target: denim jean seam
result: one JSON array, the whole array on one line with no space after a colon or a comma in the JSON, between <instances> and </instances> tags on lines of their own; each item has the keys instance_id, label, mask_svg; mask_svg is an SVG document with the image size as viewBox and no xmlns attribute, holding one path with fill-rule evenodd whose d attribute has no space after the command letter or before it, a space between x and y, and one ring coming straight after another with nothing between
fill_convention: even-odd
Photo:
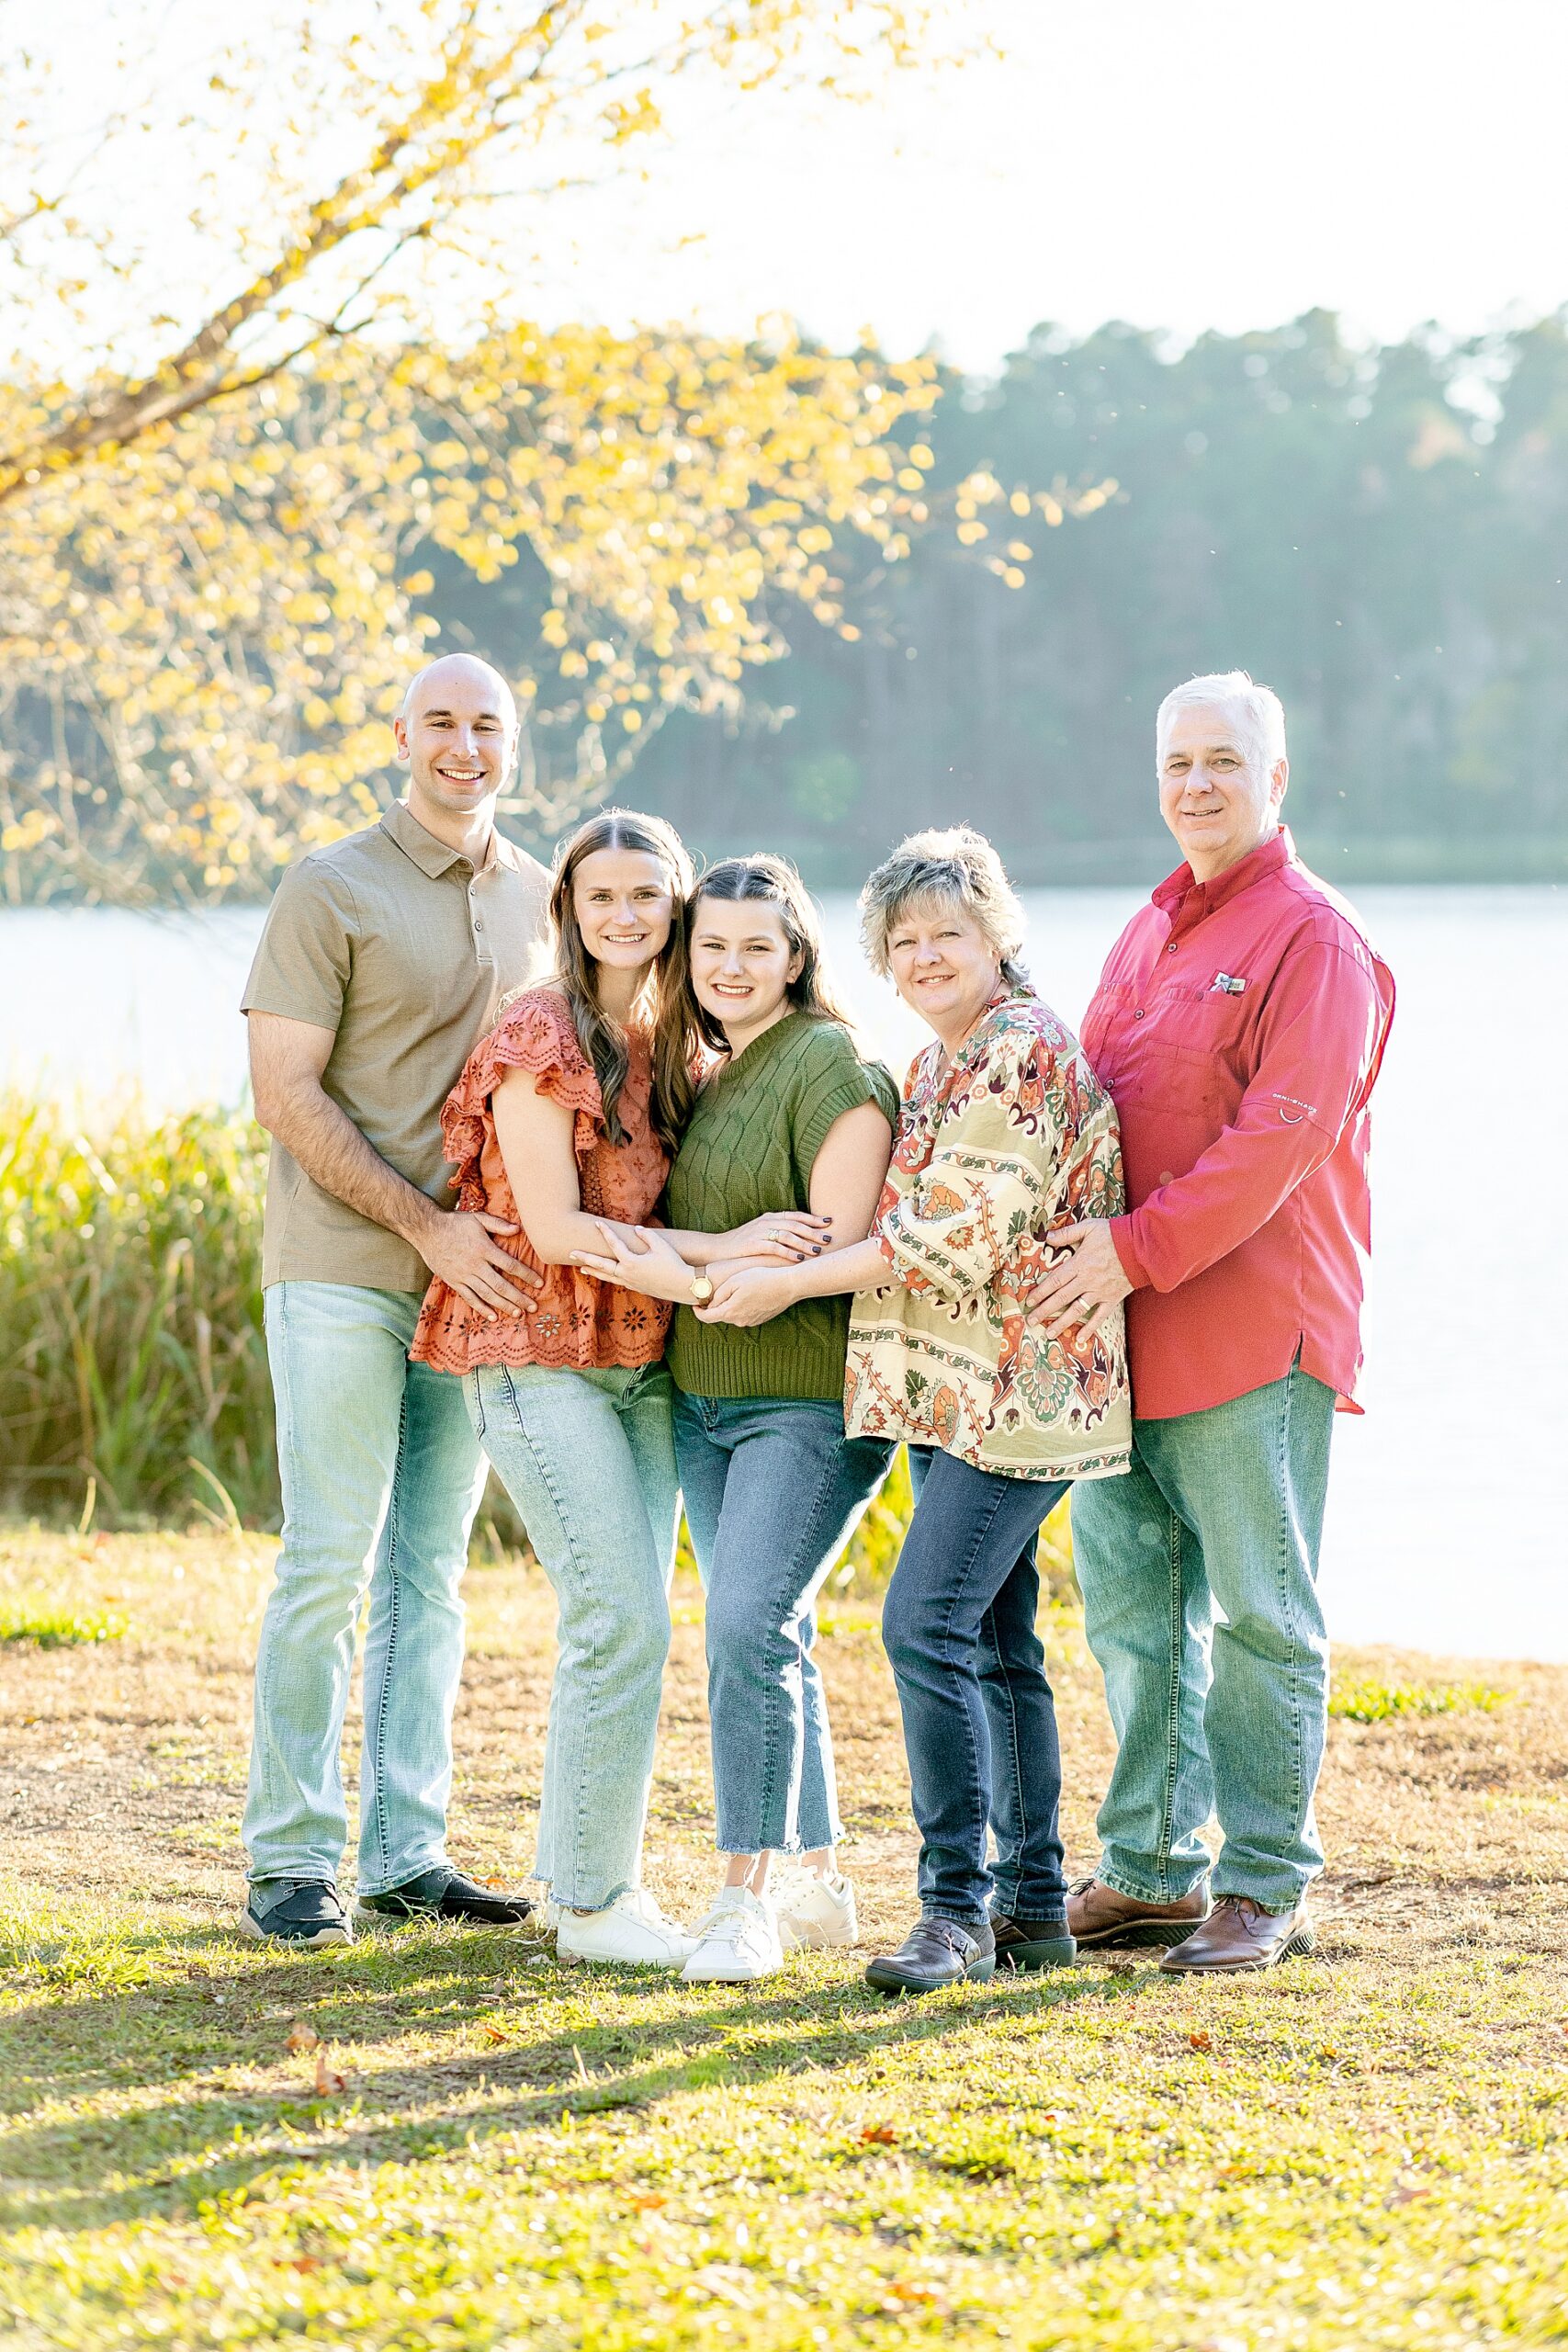
<instances>
[{"instance_id":1,"label":"denim jean seam","mask_svg":"<svg viewBox=\"0 0 1568 2352\"><path fill-rule=\"evenodd\" d=\"M842 1458L836 1454L818 1480L809 1521L805 1523L812 1540L806 1542L804 1528L788 1557L793 1561L819 1558L820 1531L826 1513L826 1502L836 1487ZM777 1763L776 1738L771 1735L779 1718L780 1689L776 1684L770 1686L771 1722L767 1745L768 1761L763 1804L759 1815L759 1828L765 1826L773 1799ZM804 1642L797 1638L794 1645L802 1671L801 1713L803 1744L805 1736L805 1698L804 1679L807 1653ZM785 1589L786 1580L781 1577L773 1586L772 1616L776 1619L779 1613L778 1603ZM830 1725L824 1726L830 1740ZM792 1577L786 1581L792 1586L796 1580Z\"/></svg>"},{"instance_id":2,"label":"denim jean seam","mask_svg":"<svg viewBox=\"0 0 1568 2352\"><path fill-rule=\"evenodd\" d=\"M1169 1891L1169 1863L1174 1827L1175 1799L1180 1772L1180 1724L1182 1692L1182 1661L1186 1623L1183 1585L1182 1521L1168 1501L1168 1555L1170 1580L1170 1611L1168 1623L1170 1639L1165 1794L1156 1861L1156 1894L1153 1899L1164 1903L1172 1899Z\"/></svg>"},{"instance_id":3,"label":"denim jean seam","mask_svg":"<svg viewBox=\"0 0 1568 2352\"><path fill-rule=\"evenodd\" d=\"M502 1367L508 1393L517 1417L520 1435L542 1484L550 1495L575 1572L582 1576L582 1557L561 1495L544 1457L523 1421L507 1369ZM585 1791L580 1784L572 1835L571 1876L573 1888L577 1891L584 1829ZM596 1645L591 1658L591 1669L587 1679L589 1696L581 1717L585 1738L595 1714L594 1695L598 1688ZM552 1877L551 1894L558 1892Z\"/></svg>"},{"instance_id":4,"label":"denim jean seam","mask_svg":"<svg viewBox=\"0 0 1568 2352\"><path fill-rule=\"evenodd\" d=\"M942 1630L944 1652L952 1638L952 1621L1001 1503L1003 1495L999 1489L991 1495L984 1521L976 1525L965 1564L949 1596L947 1619ZM981 1769L980 1755L975 1741L973 1725L966 1708L963 1713L966 1734L969 1739L975 1785L978 1792L986 1777ZM980 1842L982 1873L987 1870L985 1848L989 1823L987 1815L983 1813L977 1826Z\"/></svg>"},{"instance_id":5,"label":"denim jean seam","mask_svg":"<svg viewBox=\"0 0 1568 2352\"><path fill-rule=\"evenodd\" d=\"M763 1767L755 1819L759 1843L750 1848L718 1846L718 1851L754 1852L784 1849L769 1844L764 1835L769 1824L776 1788L778 1729L782 1716L781 1686L770 1677L763 1709ZM828 1498L836 1484L839 1466L837 1459L827 1467L816 1488L809 1518L802 1522L796 1542L785 1558L790 1562L816 1556L816 1544ZM780 1573L768 1589L770 1623L777 1620L783 1597L795 1580ZM793 1646L804 1670L806 1655L804 1645L798 1642ZM802 1701L802 1739L805 1736L803 1689ZM732 1465L735 1446L727 1449Z\"/></svg>"},{"instance_id":6,"label":"denim jean seam","mask_svg":"<svg viewBox=\"0 0 1568 2352\"><path fill-rule=\"evenodd\" d=\"M1280 1498L1277 1528L1280 1613L1287 1638L1286 1674L1290 1692L1292 1743L1292 1822L1300 1822L1303 1784L1302 1714L1297 1675L1297 1645L1295 1620L1290 1594L1289 1547L1285 1498L1289 1467L1292 1389L1292 1378L1288 1374L1282 1385L1276 1462L1276 1493Z\"/></svg>"},{"instance_id":7,"label":"denim jean seam","mask_svg":"<svg viewBox=\"0 0 1568 2352\"><path fill-rule=\"evenodd\" d=\"M286 1394L278 1396L277 1390L288 1389L287 1285L277 1285L278 1349L276 1367L270 1367L275 1394L276 1426L289 1456L288 1491L298 1493L299 1474L295 1416L289 1408ZM262 1674L258 1676L254 1705L259 1721L270 1724L276 1644L263 1647ZM269 1734L261 1739L263 1793L269 1804L276 1804L277 1792L274 1770L274 1743Z\"/></svg>"},{"instance_id":8,"label":"denim jean seam","mask_svg":"<svg viewBox=\"0 0 1568 2352\"><path fill-rule=\"evenodd\" d=\"M1010 1677L1006 1671L999 1642L993 1638L992 1645L999 1666L1004 1666L1001 1679L1007 1697L1008 1745L1012 1781L1017 1799L1021 1846L1027 1843L1029 1827L1024 1799L1015 1695ZM987 1623L995 1624L995 1601L980 1621L983 1639ZM1017 1901L1021 1886L1015 1875L1012 1886L1013 1901ZM995 1772L993 1765L992 1784L993 1804L995 1794Z\"/></svg>"},{"instance_id":9,"label":"denim jean seam","mask_svg":"<svg viewBox=\"0 0 1568 2352\"><path fill-rule=\"evenodd\" d=\"M375 1730L374 1768L370 1795L373 1840L377 1855L377 1881L383 1880L389 1865L389 1848L383 1787L386 1726L389 1688L394 1671L400 1618L398 1568L398 1521L400 1480L408 1421L408 1399L406 1383L400 1410L398 1439L388 1503L385 1534L389 1587L389 1615L387 1638ZM361 1791L362 1813L367 1792Z\"/></svg>"}]
</instances>

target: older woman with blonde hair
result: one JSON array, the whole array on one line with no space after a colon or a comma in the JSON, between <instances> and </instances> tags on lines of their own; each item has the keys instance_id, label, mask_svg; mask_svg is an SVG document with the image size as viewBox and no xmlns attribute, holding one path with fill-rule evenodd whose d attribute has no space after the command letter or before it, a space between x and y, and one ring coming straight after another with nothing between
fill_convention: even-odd
<instances>
[{"instance_id":1,"label":"older woman with blonde hair","mask_svg":"<svg viewBox=\"0 0 1568 2352\"><path fill-rule=\"evenodd\" d=\"M1036 1968L1071 1961L1058 1816L1061 1768L1053 1700L1036 1633L1038 1528L1072 1482L1126 1471L1132 1424L1120 1312L1113 1309L1053 1338L1028 1294L1055 1256L1051 1228L1120 1210L1122 1184L1116 1115L1073 1036L1032 989L1019 961L1022 913L993 847L962 828L912 835L870 877L862 895L863 935L870 961L935 1034L908 1072L888 1180L868 1239L787 1268L755 1267L728 1273L700 1317L746 1325L764 1321L806 1298L854 1290L845 1384L849 1434L908 1443L917 1505L885 1603L884 1634L901 1702L915 1815L921 1832L920 1917L898 1951L870 1962L867 1980L889 1994L990 1977L998 1961ZM986 1863L988 1829L998 1849L994 1875Z\"/></svg>"}]
</instances>

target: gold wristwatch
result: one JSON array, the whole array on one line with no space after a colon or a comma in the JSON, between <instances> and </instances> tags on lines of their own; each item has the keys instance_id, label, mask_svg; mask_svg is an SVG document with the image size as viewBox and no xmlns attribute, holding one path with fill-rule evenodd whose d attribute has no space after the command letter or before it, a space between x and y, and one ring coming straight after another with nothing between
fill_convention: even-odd
<instances>
[{"instance_id":1,"label":"gold wristwatch","mask_svg":"<svg viewBox=\"0 0 1568 2352\"><path fill-rule=\"evenodd\" d=\"M696 1306L705 1306L710 1303L715 1295L715 1285L711 1278L705 1272L694 1272L692 1279L692 1303Z\"/></svg>"}]
</instances>

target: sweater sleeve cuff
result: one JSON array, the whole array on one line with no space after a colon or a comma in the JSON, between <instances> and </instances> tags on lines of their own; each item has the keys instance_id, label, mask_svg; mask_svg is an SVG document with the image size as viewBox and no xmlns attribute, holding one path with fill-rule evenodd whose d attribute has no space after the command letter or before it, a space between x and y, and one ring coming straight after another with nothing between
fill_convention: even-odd
<instances>
[{"instance_id":1,"label":"sweater sleeve cuff","mask_svg":"<svg viewBox=\"0 0 1568 2352\"><path fill-rule=\"evenodd\" d=\"M1124 1273L1134 1289L1154 1286L1153 1278L1138 1252L1134 1237L1135 1213L1110 1218L1109 1223L1111 1238Z\"/></svg>"}]
</instances>

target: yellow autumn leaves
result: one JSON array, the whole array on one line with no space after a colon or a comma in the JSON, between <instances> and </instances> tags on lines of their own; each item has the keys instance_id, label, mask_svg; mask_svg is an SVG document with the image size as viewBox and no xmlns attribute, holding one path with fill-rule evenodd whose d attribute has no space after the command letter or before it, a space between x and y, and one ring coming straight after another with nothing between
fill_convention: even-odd
<instances>
[{"instance_id":1,"label":"yellow autumn leaves","mask_svg":"<svg viewBox=\"0 0 1568 2352\"><path fill-rule=\"evenodd\" d=\"M295 848L363 822L374 805L367 782L389 758L389 718L409 671L437 639L433 550L491 583L527 557L541 617L513 667L531 719L520 798L531 814L557 822L626 770L633 743L674 707L735 704L749 668L783 651L789 609L847 628L834 541L857 535L894 561L908 552L910 509L893 432L927 413L938 390L931 363L826 356L784 334L767 345L521 326L457 356L350 350L212 406L49 482L0 514L6 560L3 611L12 685L60 714L57 756L0 781L1 846L118 897L135 874L154 887L183 872L202 894L261 889Z\"/></svg>"},{"instance_id":2,"label":"yellow autumn leaves","mask_svg":"<svg viewBox=\"0 0 1568 2352\"><path fill-rule=\"evenodd\" d=\"M768 82L837 89L920 56L941 9L893 0L710 0L687 9L567 0L520 13L502 0L351 0L214 62L203 119L182 117L167 153L204 155L179 232L194 255L190 317L164 316L164 286L113 175L52 183L47 105L31 158L0 140L0 282L23 325L0 372L0 891L14 900L67 888L103 897L260 895L296 849L366 821L403 683L464 606L515 678L527 718L516 806L549 829L616 783L668 711L738 704L749 671L783 652L793 617L858 635L845 606L844 551L859 540L897 562L930 515L923 422L939 392L933 364L815 351L784 324L743 340L519 322L506 179L520 175L540 220L573 174L621 173L629 141L652 148L667 95L706 74L745 104ZM325 107L342 175L313 188ZM136 288L159 283L137 324Z\"/></svg>"}]
</instances>

